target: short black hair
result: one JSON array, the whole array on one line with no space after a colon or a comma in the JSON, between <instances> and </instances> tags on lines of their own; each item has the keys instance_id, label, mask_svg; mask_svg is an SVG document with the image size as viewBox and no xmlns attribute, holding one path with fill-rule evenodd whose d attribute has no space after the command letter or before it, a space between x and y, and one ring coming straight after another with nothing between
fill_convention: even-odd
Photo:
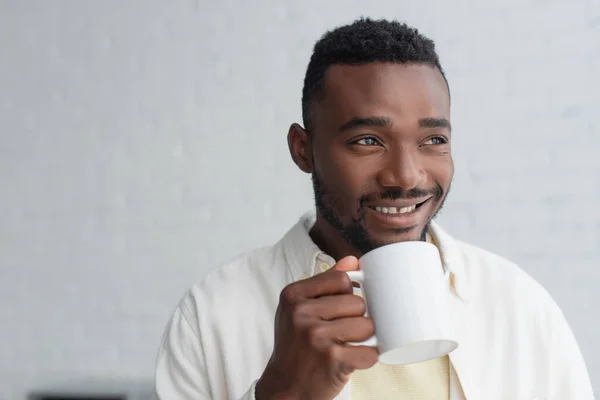
<instances>
[{"instance_id":1,"label":"short black hair","mask_svg":"<svg viewBox=\"0 0 600 400\"><path fill-rule=\"evenodd\" d=\"M367 18L361 18L350 24L338 27L325 33L314 46L312 55L305 75L302 96L302 116L305 129L310 132L313 128L312 123L311 109L313 101L322 92L324 76L328 68L335 64L357 65L375 62L386 62L404 64L423 64L435 67L440 71L444 79L448 83L437 54L434 42L418 32L418 30L398 21L378 20Z\"/></svg>"}]
</instances>

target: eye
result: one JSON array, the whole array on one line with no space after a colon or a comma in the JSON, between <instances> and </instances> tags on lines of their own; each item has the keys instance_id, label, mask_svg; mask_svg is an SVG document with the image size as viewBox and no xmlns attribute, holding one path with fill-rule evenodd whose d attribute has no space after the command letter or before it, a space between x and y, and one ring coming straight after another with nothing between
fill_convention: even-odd
<instances>
[{"instance_id":1,"label":"eye","mask_svg":"<svg viewBox=\"0 0 600 400\"><path fill-rule=\"evenodd\" d=\"M434 137L430 138L424 142L424 145L440 145L448 143L448 139L445 139L447 138L440 136L436 136L438 137Z\"/></svg>"},{"instance_id":2,"label":"eye","mask_svg":"<svg viewBox=\"0 0 600 400\"><path fill-rule=\"evenodd\" d=\"M356 144L364 146L375 146L380 145L380 143L376 138L368 136L369 137L364 137L358 140L353 142L353 144Z\"/></svg>"}]
</instances>

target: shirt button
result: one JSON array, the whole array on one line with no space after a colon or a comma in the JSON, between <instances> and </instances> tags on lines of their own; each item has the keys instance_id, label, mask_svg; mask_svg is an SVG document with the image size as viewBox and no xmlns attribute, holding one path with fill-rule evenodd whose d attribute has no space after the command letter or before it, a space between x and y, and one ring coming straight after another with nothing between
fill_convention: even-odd
<instances>
[{"instance_id":1,"label":"shirt button","mask_svg":"<svg viewBox=\"0 0 600 400\"><path fill-rule=\"evenodd\" d=\"M323 272L327 271L327 270L331 267L327 264L324 263L319 266L320 271Z\"/></svg>"}]
</instances>

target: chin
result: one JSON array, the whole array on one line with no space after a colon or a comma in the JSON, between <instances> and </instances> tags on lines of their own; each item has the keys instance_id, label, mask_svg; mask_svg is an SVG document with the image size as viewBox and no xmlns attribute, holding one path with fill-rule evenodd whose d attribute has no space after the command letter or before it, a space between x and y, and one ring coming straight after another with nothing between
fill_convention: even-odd
<instances>
[{"instance_id":1,"label":"chin","mask_svg":"<svg viewBox=\"0 0 600 400\"><path fill-rule=\"evenodd\" d=\"M422 226L416 226L409 230L403 229L402 231L393 233L394 234L379 235L370 233L369 236L371 244L372 249L396 243L412 241L426 241L426 234L427 230Z\"/></svg>"},{"instance_id":2,"label":"chin","mask_svg":"<svg viewBox=\"0 0 600 400\"><path fill-rule=\"evenodd\" d=\"M390 244L402 242L413 241L426 241L426 235L422 229L416 228L411 232L404 232L382 238L378 240L378 238L374 238L376 242L381 243L381 245L385 245Z\"/></svg>"}]
</instances>

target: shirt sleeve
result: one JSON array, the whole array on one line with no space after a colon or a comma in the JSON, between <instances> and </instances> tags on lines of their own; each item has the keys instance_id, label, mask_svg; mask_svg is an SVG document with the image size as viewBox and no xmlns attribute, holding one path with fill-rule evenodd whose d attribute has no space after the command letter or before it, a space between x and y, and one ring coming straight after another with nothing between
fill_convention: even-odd
<instances>
[{"instance_id":1,"label":"shirt sleeve","mask_svg":"<svg viewBox=\"0 0 600 400\"><path fill-rule=\"evenodd\" d=\"M594 400L594 395L587 369L582 355L573 333L563 313L556 304L552 301L550 316L550 324L552 332L551 348L549 350L551 354L551 399L561 400L563 399Z\"/></svg>"},{"instance_id":2,"label":"shirt sleeve","mask_svg":"<svg viewBox=\"0 0 600 400\"><path fill-rule=\"evenodd\" d=\"M155 369L154 400L213 400L209 384L206 364L199 334L192 327L193 314L186 313L180 305L174 313L168 324L160 345ZM239 400L255 400L256 380Z\"/></svg>"},{"instance_id":3,"label":"shirt sleeve","mask_svg":"<svg viewBox=\"0 0 600 400\"><path fill-rule=\"evenodd\" d=\"M161 400L177 399L190 400L211 399L203 353L200 340L181 308L179 306L170 319L160 345L155 370L155 389L156 399Z\"/></svg>"}]
</instances>

